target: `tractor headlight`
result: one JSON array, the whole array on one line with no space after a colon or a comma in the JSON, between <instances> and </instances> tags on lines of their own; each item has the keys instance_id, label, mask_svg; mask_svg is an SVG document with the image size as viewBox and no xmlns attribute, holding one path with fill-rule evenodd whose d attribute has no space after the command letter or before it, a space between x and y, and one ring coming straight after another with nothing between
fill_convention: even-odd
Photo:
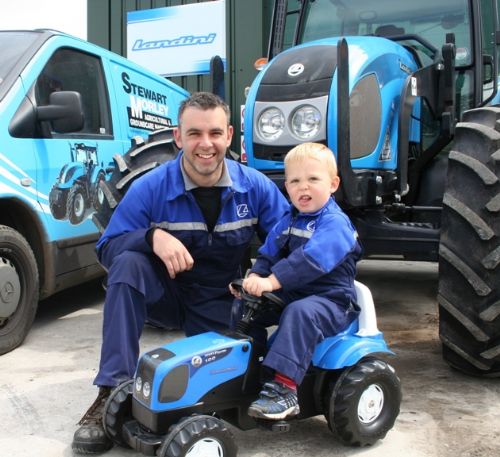
<instances>
[{"instance_id":1,"label":"tractor headlight","mask_svg":"<svg viewBox=\"0 0 500 457\"><path fill-rule=\"evenodd\" d=\"M291 120L291 128L294 135L303 140L310 139L317 135L320 129L321 123L321 114L319 110L313 106L309 105L305 105L298 108L293 114Z\"/></svg>"},{"instance_id":2,"label":"tractor headlight","mask_svg":"<svg viewBox=\"0 0 500 457\"><path fill-rule=\"evenodd\" d=\"M283 114L280 109L274 108L270 108L263 111L260 115L257 125L258 134L263 138L267 140L274 140L278 138L282 133L284 129L285 125L285 118Z\"/></svg>"},{"instance_id":3,"label":"tractor headlight","mask_svg":"<svg viewBox=\"0 0 500 457\"><path fill-rule=\"evenodd\" d=\"M143 382L141 377L137 377L135 381L135 388L137 392L140 392L142 388Z\"/></svg>"}]
</instances>

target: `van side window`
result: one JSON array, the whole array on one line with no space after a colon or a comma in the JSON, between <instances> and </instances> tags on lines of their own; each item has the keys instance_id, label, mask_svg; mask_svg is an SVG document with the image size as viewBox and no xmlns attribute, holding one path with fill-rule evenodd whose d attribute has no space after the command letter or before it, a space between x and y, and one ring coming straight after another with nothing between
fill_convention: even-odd
<instances>
[{"instance_id":1,"label":"van side window","mask_svg":"<svg viewBox=\"0 0 500 457\"><path fill-rule=\"evenodd\" d=\"M38 105L48 105L50 93L57 91L76 91L80 93L82 101L84 117L84 127L78 134L101 135L112 135L109 107L103 72L100 59L94 56L68 48L61 48L55 52L45 66L38 78L35 85L35 98Z\"/></svg>"}]
</instances>

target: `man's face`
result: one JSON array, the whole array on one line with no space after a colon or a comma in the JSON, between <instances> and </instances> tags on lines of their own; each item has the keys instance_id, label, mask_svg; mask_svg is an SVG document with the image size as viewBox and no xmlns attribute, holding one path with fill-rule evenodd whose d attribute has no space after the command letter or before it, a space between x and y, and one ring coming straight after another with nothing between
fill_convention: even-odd
<instances>
[{"instance_id":1,"label":"man's face","mask_svg":"<svg viewBox=\"0 0 500 457\"><path fill-rule=\"evenodd\" d=\"M188 106L179 121L179 127L174 130L174 137L178 146L183 149L183 165L186 172L193 182L200 186L212 186L220 179L223 168L223 160L227 149L231 143L233 128L228 125L228 120L223 109L219 107L213 109L203 110Z\"/></svg>"}]
</instances>

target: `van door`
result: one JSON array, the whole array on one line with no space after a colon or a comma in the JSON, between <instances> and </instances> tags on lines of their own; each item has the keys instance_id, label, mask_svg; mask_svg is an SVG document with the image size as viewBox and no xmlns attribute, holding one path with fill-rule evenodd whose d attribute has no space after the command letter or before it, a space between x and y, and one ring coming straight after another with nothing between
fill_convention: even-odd
<instances>
[{"instance_id":1,"label":"van door","mask_svg":"<svg viewBox=\"0 0 500 457\"><path fill-rule=\"evenodd\" d=\"M83 129L78 132L61 134L53 130L51 122L43 122L39 137L34 138L35 150L38 169L36 183L40 204L46 217L50 241L55 242L58 253L57 257L56 274L61 274L95 264L96 260L93 250L98 231L91 219L93 213L103 201L102 192L98 183L109 177L113 154L122 154L129 145L124 141L116 140L114 131L119 129L113 125L110 107L110 97L100 57L69 47L62 47L53 52L31 86L31 94L37 106L48 105L50 94L55 91L76 91L81 95L84 123ZM74 246L81 246L89 243L89 248L75 254Z\"/></svg>"}]
</instances>

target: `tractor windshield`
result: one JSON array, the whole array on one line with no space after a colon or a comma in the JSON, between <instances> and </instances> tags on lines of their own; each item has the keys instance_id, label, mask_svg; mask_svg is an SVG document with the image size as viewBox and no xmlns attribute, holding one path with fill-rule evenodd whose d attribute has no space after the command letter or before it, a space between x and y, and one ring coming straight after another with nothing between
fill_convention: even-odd
<instances>
[{"instance_id":1,"label":"tractor windshield","mask_svg":"<svg viewBox=\"0 0 500 457\"><path fill-rule=\"evenodd\" d=\"M424 63L433 58L432 52L424 42L439 50L446 41L446 34L454 33L457 50L456 61L457 66L471 65L471 39L468 0L422 0L410 2L406 1L382 0L375 1L369 0L288 0L286 23L283 46L286 48L292 45L328 37L358 35L380 36L395 39L410 47L414 48ZM413 37L422 38L422 44ZM298 30L296 24L300 24Z\"/></svg>"},{"instance_id":2,"label":"tractor windshield","mask_svg":"<svg viewBox=\"0 0 500 457\"><path fill-rule=\"evenodd\" d=\"M500 4L500 0L482 0L476 3L469 0L421 0L415 1L375 0L276 0L268 57L272 58L287 48L303 43L330 37L363 36L379 36L396 41L413 52L418 64L428 67L440 53L442 47L453 35L456 47L455 65L456 71L457 115L464 110L488 102L496 95L495 76L498 72L498 53L495 34L497 12L496 3Z\"/></svg>"}]
</instances>

